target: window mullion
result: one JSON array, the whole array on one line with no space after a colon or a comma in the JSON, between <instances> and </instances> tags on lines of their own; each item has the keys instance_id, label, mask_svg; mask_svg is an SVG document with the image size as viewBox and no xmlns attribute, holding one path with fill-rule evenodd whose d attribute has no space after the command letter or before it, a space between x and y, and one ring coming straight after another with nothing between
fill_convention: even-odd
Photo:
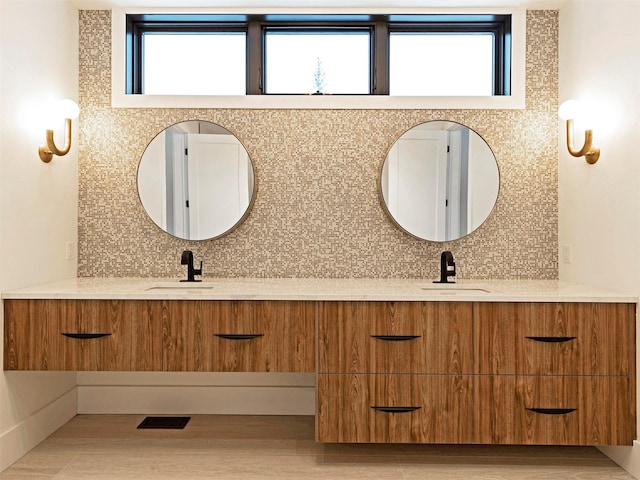
<instances>
[{"instance_id":1,"label":"window mullion","mask_svg":"<svg viewBox=\"0 0 640 480\"><path fill-rule=\"evenodd\" d=\"M253 18L249 20L247 27L247 53L246 57L247 61L246 70L247 74L246 87L246 93L249 95L259 95L263 93L263 83L264 45L262 31L262 22L257 18Z\"/></svg>"},{"instance_id":2,"label":"window mullion","mask_svg":"<svg viewBox=\"0 0 640 480\"><path fill-rule=\"evenodd\" d=\"M374 27L372 47L372 78L371 93L375 95L389 95L389 34L388 21L380 20L374 23Z\"/></svg>"}]
</instances>

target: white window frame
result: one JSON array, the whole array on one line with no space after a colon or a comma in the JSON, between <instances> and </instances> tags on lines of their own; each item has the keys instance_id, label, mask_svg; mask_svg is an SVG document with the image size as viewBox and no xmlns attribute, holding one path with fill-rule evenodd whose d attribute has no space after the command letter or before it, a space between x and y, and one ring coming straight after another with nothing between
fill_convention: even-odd
<instances>
[{"instance_id":1,"label":"white window frame","mask_svg":"<svg viewBox=\"0 0 640 480\"><path fill-rule=\"evenodd\" d=\"M356 9L338 12L334 9L329 12L321 9L308 9L283 12L277 9L250 11L246 9L227 10L198 9L131 9L112 9L112 108L220 108L243 109L517 109L525 109L526 25L526 12L525 8L473 9L420 9L409 12L415 14L453 13L458 14L500 14L512 16L511 96L399 96L377 95L244 95L240 96L144 95L126 95L126 14L161 13L217 13L221 14L244 13L266 14L271 13L346 13L389 14L406 12Z\"/></svg>"}]
</instances>

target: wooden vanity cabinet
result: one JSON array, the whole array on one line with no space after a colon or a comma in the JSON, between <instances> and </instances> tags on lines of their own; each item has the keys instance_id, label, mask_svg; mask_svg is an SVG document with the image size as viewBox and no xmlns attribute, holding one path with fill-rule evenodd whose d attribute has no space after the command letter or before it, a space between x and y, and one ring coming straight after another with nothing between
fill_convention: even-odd
<instances>
[{"instance_id":1,"label":"wooden vanity cabinet","mask_svg":"<svg viewBox=\"0 0 640 480\"><path fill-rule=\"evenodd\" d=\"M313 302L279 301L188 301L166 301L163 329L164 346L163 350L164 369L168 371L265 372L314 372L314 337L315 311Z\"/></svg>"},{"instance_id":2,"label":"wooden vanity cabinet","mask_svg":"<svg viewBox=\"0 0 640 480\"><path fill-rule=\"evenodd\" d=\"M314 340L315 310L313 302L273 301L84 300L55 299L47 300L5 300L4 370L184 371L253 372L314 372Z\"/></svg>"},{"instance_id":3,"label":"wooden vanity cabinet","mask_svg":"<svg viewBox=\"0 0 640 480\"><path fill-rule=\"evenodd\" d=\"M57 370L80 371L86 370L121 371L153 371L162 369L162 313L161 302L137 300L29 300L4 300L5 329L4 340L4 370Z\"/></svg>"},{"instance_id":4,"label":"wooden vanity cabinet","mask_svg":"<svg viewBox=\"0 0 640 480\"><path fill-rule=\"evenodd\" d=\"M326 442L471 443L473 439L472 404L472 303L418 302L319 302L318 307L318 367L316 391L316 440Z\"/></svg>"},{"instance_id":5,"label":"wooden vanity cabinet","mask_svg":"<svg viewBox=\"0 0 640 480\"><path fill-rule=\"evenodd\" d=\"M618 445L631 445L636 435L635 354L635 305L607 303L490 303L474 303L475 396L474 405L474 421L477 443L504 444Z\"/></svg>"},{"instance_id":6,"label":"wooden vanity cabinet","mask_svg":"<svg viewBox=\"0 0 640 480\"><path fill-rule=\"evenodd\" d=\"M4 299L4 370L202 371L233 372L316 372L316 440L324 442L529 444L582 445L631 445L636 435L636 412L635 303L347 301L281 301Z\"/></svg>"},{"instance_id":7,"label":"wooden vanity cabinet","mask_svg":"<svg viewBox=\"0 0 640 480\"><path fill-rule=\"evenodd\" d=\"M316 440L326 442L470 443L486 444L625 445L630 445L635 437L635 304L594 303L406 302L321 302L318 306L318 371L316 379Z\"/></svg>"}]
</instances>

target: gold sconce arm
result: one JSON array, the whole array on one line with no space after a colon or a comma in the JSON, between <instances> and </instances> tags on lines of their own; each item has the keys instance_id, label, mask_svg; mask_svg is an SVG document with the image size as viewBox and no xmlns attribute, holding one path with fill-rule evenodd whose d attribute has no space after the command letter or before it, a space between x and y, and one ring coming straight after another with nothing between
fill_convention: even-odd
<instances>
[{"instance_id":1,"label":"gold sconce arm","mask_svg":"<svg viewBox=\"0 0 640 480\"><path fill-rule=\"evenodd\" d=\"M42 144L39 148L39 154L40 158L43 162L48 163L53 159L53 155L62 156L66 155L69 151L71 147L72 125L72 120L69 118L65 118L65 144L62 149L56 148L54 137L54 130L46 130L46 144Z\"/></svg>"},{"instance_id":2,"label":"gold sconce arm","mask_svg":"<svg viewBox=\"0 0 640 480\"><path fill-rule=\"evenodd\" d=\"M587 163L592 164L596 163L598 161L600 153L600 149L592 145L593 141L593 131L589 129L585 131L585 140L583 146L580 150L575 150L573 147L573 126L574 122L573 119L566 119L566 129L567 147L570 154L575 157L585 156Z\"/></svg>"}]
</instances>

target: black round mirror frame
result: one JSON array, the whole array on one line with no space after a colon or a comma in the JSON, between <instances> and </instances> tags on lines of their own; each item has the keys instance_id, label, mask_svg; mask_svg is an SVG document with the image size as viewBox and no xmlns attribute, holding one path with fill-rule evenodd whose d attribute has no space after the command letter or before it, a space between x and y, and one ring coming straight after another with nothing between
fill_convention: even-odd
<instances>
[{"instance_id":1,"label":"black round mirror frame","mask_svg":"<svg viewBox=\"0 0 640 480\"><path fill-rule=\"evenodd\" d=\"M179 239L193 241L198 241L215 240L231 233L239 227L248 217L255 202L258 187L258 183L254 165L246 149L242 143L235 135L225 128L213 122L206 120L185 120L169 125L155 135L148 144L143 152L139 161L136 175L138 196L145 212L150 219L161 231ZM214 232L210 235L195 238L183 236L169 231L150 212L151 208L148 198L145 200L141 191L141 180L140 176L143 163L145 156L155 142L159 141L165 133L170 129L187 125L197 124L200 126L205 124L209 131L224 135L232 136L239 147L243 150L247 160L247 167L248 179L251 185L248 191L248 201L241 215L234 217L235 221L230 227ZM191 207L187 202L187 208Z\"/></svg>"},{"instance_id":2,"label":"black round mirror frame","mask_svg":"<svg viewBox=\"0 0 640 480\"><path fill-rule=\"evenodd\" d=\"M378 193L380 202L383 210L392 223L403 232L419 240L441 243L458 240L472 234L484 224L494 211L500 188L500 174L498 164L492 149L484 139L474 130L461 123L449 120L430 120L413 126L404 132L392 145L387 152L379 170ZM482 214L482 219L477 220L465 233L450 237L442 238L435 236L426 237L412 228L392 213L393 208L389 207L385 194L385 179L388 172L390 155L398 146L400 141L420 130L430 130L425 127L430 124L438 124L459 130L465 129L477 139L482 141L482 145L486 146L486 159L489 153L493 162L489 164L490 170L495 170L495 174L491 180L496 184L490 193L488 199L491 203L491 207L486 209L486 214ZM447 197L441 204L449 208L449 199ZM411 208L425 208L420 205ZM440 128L431 130L443 130ZM447 147L447 156L449 151Z\"/></svg>"}]
</instances>

